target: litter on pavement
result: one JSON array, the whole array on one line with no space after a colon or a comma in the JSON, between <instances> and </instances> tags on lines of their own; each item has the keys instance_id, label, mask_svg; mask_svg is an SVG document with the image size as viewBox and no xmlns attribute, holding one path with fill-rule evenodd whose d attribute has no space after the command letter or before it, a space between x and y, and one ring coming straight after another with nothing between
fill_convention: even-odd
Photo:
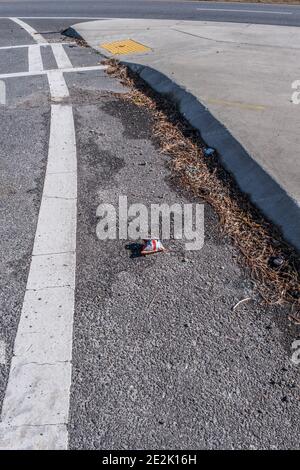
<instances>
[{"instance_id":1,"label":"litter on pavement","mask_svg":"<svg viewBox=\"0 0 300 470\"><path fill-rule=\"evenodd\" d=\"M163 246L161 241L157 239L147 239L149 240L144 240L144 244L142 247L141 251L141 255L145 255L152 254L165 251L165 249Z\"/></svg>"}]
</instances>

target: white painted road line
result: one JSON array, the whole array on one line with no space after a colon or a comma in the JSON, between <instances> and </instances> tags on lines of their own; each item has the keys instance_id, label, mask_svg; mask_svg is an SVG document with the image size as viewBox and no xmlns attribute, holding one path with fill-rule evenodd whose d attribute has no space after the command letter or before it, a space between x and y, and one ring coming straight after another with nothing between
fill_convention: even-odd
<instances>
[{"instance_id":1,"label":"white painted road line","mask_svg":"<svg viewBox=\"0 0 300 470\"><path fill-rule=\"evenodd\" d=\"M63 75L62 71L58 70L52 70L47 73L50 90L51 98L52 96L52 101L61 101L66 98L69 97L69 91L65 81Z\"/></svg>"},{"instance_id":2,"label":"white painted road line","mask_svg":"<svg viewBox=\"0 0 300 470\"><path fill-rule=\"evenodd\" d=\"M0 80L0 105L6 105L6 85L4 81L2 80Z\"/></svg>"},{"instance_id":3,"label":"white painted road line","mask_svg":"<svg viewBox=\"0 0 300 470\"><path fill-rule=\"evenodd\" d=\"M68 179L65 178L64 172L58 173L56 172L50 173L50 167L47 173L47 177L45 180L43 193L45 197L50 198L56 198L58 197L66 199L72 199L76 198L76 180L73 179L76 177L76 167L72 172L68 172L69 174Z\"/></svg>"},{"instance_id":4,"label":"white painted road line","mask_svg":"<svg viewBox=\"0 0 300 470\"><path fill-rule=\"evenodd\" d=\"M5 46L1 46L0 49L1 50L17 49L22 48L27 48L33 45L31 44L23 44L21 45ZM46 43L48 42L39 44L40 47L50 46L53 44L51 43ZM55 43L58 44L69 45L73 45L77 43L73 42L68 42L66 43Z\"/></svg>"},{"instance_id":5,"label":"white painted road line","mask_svg":"<svg viewBox=\"0 0 300 470\"><path fill-rule=\"evenodd\" d=\"M72 16L26 16L20 16L17 18L22 19L73 19L92 20L98 20L102 19L104 20L109 19L113 19L115 18L103 17L88 17L78 16L80 17ZM7 16L0 16L0 19L8 19L6 18L12 19L11 17Z\"/></svg>"},{"instance_id":6,"label":"white painted road line","mask_svg":"<svg viewBox=\"0 0 300 470\"><path fill-rule=\"evenodd\" d=\"M28 49L28 57L29 71L31 72L42 71L43 69L43 64L41 54L40 46L38 45L30 45Z\"/></svg>"},{"instance_id":7,"label":"white painted road line","mask_svg":"<svg viewBox=\"0 0 300 470\"><path fill-rule=\"evenodd\" d=\"M287 15L291 15L294 13L290 12L277 11L261 10L239 9L219 8L205 8L197 7L196 9L199 11L204 11L217 12L215 11L222 12L237 12L241 13L246 12L244 13L265 14L272 14Z\"/></svg>"},{"instance_id":8,"label":"white painted road line","mask_svg":"<svg viewBox=\"0 0 300 470\"><path fill-rule=\"evenodd\" d=\"M74 252L76 248L76 234L74 231L74 226L76 226L76 199L71 200L56 198L43 198L40 210L39 219L39 223L37 229L35 242L33 251L33 255L39 255L61 253ZM60 121L63 130L66 125L64 122ZM65 178L68 179L68 173L65 173Z\"/></svg>"},{"instance_id":9,"label":"white painted road line","mask_svg":"<svg viewBox=\"0 0 300 470\"><path fill-rule=\"evenodd\" d=\"M57 105L51 106L51 132L49 145L49 149L47 169L46 180L45 184L50 185L47 180L48 174L51 175L59 173L61 174L61 178L65 180L66 185L68 188L68 174L64 178L64 173L76 173L77 169L77 165L76 158L74 158L74 153L76 146L74 125L72 125L73 115L71 106ZM60 180L61 186L52 189L52 197L65 199L65 189L62 185L63 180ZM76 197L76 193L73 193L73 198ZM68 126L63 126L65 121Z\"/></svg>"},{"instance_id":10,"label":"white painted road line","mask_svg":"<svg viewBox=\"0 0 300 470\"><path fill-rule=\"evenodd\" d=\"M0 448L13 449L60 449L67 448L68 436L67 429L71 380L72 338L76 257L75 253L76 241L76 208L77 204L76 155L74 120L71 106L52 105L49 151L45 186L51 189L51 195L43 193L29 276L20 320L14 348L14 354L2 412L2 422L0 428ZM55 190L53 181L49 183L46 178L53 177L55 171L62 172L58 176L60 183ZM65 194L72 195L73 199L64 199ZM73 186L70 193L70 174ZM72 173L63 173L66 168ZM55 254L61 250L65 253Z\"/></svg>"},{"instance_id":11,"label":"white painted road line","mask_svg":"<svg viewBox=\"0 0 300 470\"><path fill-rule=\"evenodd\" d=\"M73 269L74 265L74 259L75 253L72 252L57 254L33 256L31 264L31 271L30 271L27 283L27 289L30 290L45 289L50 286L53 287L69 287L75 290L75 273Z\"/></svg>"},{"instance_id":12,"label":"white painted road line","mask_svg":"<svg viewBox=\"0 0 300 470\"><path fill-rule=\"evenodd\" d=\"M0 363L1 365L5 365L6 363L6 345L5 341L1 340L0 341Z\"/></svg>"},{"instance_id":13,"label":"white painted road line","mask_svg":"<svg viewBox=\"0 0 300 470\"><path fill-rule=\"evenodd\" d=\"M0 74L0 80L3 79L15 78L20 77L25 77L38 75L49 74L49 72L56 72L58 71L62 73L78 73L82 72L106 70L108 66L89 66L85 67L81 67L61 69L57 69L45 70L38 72L21 72L4 74Z\"/></svg>"},{"instance_id":14,"label":"white painted road line","mask_svg":"<svg viewBox=\"0 0 300 470\"><path fill-rule=\"evenodd\" d=\"M22 28L38 43L47 43L46 39L33 28L29 25L18 18L10 17L10 20L16 23Z\"/></svg>"},{"instance_id":15,"label":"white painted road line","mask_svg":"<svg viewBox=\"0 0 300 470\"><path fill-rule=\"evenodd\" d=\"M14 353L11 365L9 378L3 404L0 428L0 449L68 449L68 425L71 378L72 340L75 294L77 200L77 164L75 130L72 105L55 104L51 106L51 119L48 158L45 180L26 291L14 346ZM51 99L56 100L70 95L61 70L47 72L50 87Z\"/></svg>"},{"instance_id":16,"label":"white painted road line","mask_svg":"<svg viewBox=\"0 0 300 470\"><path fill-rule=\"evenodd\" d=\"M66 69L71 68L73 67L71 62L64 48L61 44L51 44L51 46L57 65L59 69Z\"/></svg>"},{"instance_id":17,"label":"white painted road line","mask_svg":"<svg viewBox=\"0 0 300 470\"><path fill-rule=\"evenodd\" d=\"M27 290L24 301L23 310L14 347L15 358L13 358L14 367L19 366L21 373L25 364L28 376L32 362L39 366L38 370L42 370L44 364L51 366L63 364L69 368L72 357L72 337L74 294L74 290L69 287L46 287L45 289ZM10 425L30 425L59 424L68 423L68 390L62 404L55 404L56 409L60 409L60 416L51 416L51 398L49 402L49 409L43 412L48 414L48 420L41 416L33 421L29 416L36 412L33 405L29 410L27 400L23 405L27 410L27 417L18 409L17 413L12 412L12 406L5 406L2 415L3 419L10 422ZM56 377L49 377L48 390L44 391L43 396L49 396L60 387L58 382L55 386ZM61 255L52 256L51 273L56 272L65 257ZM34 257L35 262L31 269L38 269L36 276L40 273L47 274L44 270L40 270L40 264L46 257ZM75 253L69 256L70 267L74 264ZM39 380L39 376L32 375L33 382ZM17 397L16 391L11 395L14 402ZM67 376L63 382L66 387L69 382ZM21 391L21 382L17 387ZM15 373L16 381L18 378L17 373ZM19 399L16 403L20 406Z\"/></svg>"},{"instance_id":18,"label":"white painted road line","mask_svg":"<svg viewBox=\"0 0 300 470\"><path fill-rule=\"evenodd\" d=\"M2 415L1 431L11 427L38 427L37 432L39 432L39 427L47 425L58 426L65 425L68 421L69 397L69 390L71 378L71 364L69 360L65 362L41 363L43 362L30 362L26 363L18 356L14 356L12 360L9 378L3 406ZM43 305L47 302L51 302L53 309L59 307L59 298L62 294L61 289L54 298L49 292L44 296L47 292L41 291L40 295L43 296ZM9 448L14 449L24 448L25 442L13 440L10 443ZM54 451L57 447L56 438L51 444ZM34 344L37 348L41 345L35 340ZM38 331L37 336L42 340L41 332ZM39 310L37 315L41 315L45 312ZM45 314L50 312L49 306ZM33 305L37 305L38 299ZM65 307L65 303L62 303L63 307ZM18 338L19 342L23 339ZM45 350L43 356L45 358Z\"/></svg>"},{"instance_id":19,"label":"white painted road line","mask_svg":"<svg viewBox=\"0 0 300 470\"><path fill-rule=\"evenodd\" d=\"M0 448L15 449L45 448L56 449L67 448L67 429L71 380L72 338L76 257L75 253L76 239L76 199L64 199L65 190L62 186L64 180L68 188L70 173L64 173L60 175L60 184L54 197L48 197L43 194L33 252L33 256L20 320L14 347L14 355L2 411L2 422L0 428ZM46 173L46 179L49 171L55 170L55 162L59 162L60 153L63 154L64 165L73 170L73 183L72 194L76 196L76 155L74 122L71 106L64 106L64 113L59 105L53 105L52 110L49 151L49 160ZM57 171L63 170L64 166L58 166ZM58 429L53 433L53 426ZM32 428L28 435L28 427ZM21 434L20 427L25 431ZM66 252L59 255L59 251Z\"/></svg>"},{"instance_id":20,"label":"white painted road line","mask_svg":"<svg viewBox=\"0 0 300 470\"><path fill-rule=\"evenodd\" d=\"M56 450L65 450L68 446L67 436L65 432L65 425L47 425L43 426L26 426L15 427L11 426L2 431L0 428L0 441L3 449L12 449L11 445L12 441L20 444L17 450L53 450L52 445L55 440L56 444Z\"/></svg>"}]
</instances>

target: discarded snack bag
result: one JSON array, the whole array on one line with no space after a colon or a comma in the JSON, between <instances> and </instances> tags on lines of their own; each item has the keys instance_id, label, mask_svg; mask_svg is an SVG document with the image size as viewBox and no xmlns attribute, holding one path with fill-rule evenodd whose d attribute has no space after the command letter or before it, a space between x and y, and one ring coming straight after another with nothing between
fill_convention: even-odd
<instances>
[{"instance_id":1,"label":"discarded snack bag","mask_svg":"<svg viewBox=\"0 0 300 470\"><path fill-rule=\"evenodd\" d=\"M165 249L162 244L160 240L156 239L150 239L148 240L144 240L145 244L142 247L141 251L141 255L145 255L152 254L160 252L165 251Z\"/></svg>"}]
</instances>

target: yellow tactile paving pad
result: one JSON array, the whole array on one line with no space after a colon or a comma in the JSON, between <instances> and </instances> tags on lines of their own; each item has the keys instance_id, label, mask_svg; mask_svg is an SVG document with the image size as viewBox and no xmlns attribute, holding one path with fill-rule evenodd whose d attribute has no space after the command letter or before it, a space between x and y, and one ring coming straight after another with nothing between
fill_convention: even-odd
<instances>
[{"instance_id":1,"label":"yellow tactile paving pad","mask_svg":"<svg viewBox=\"0 0 300 470\"><path fill-rule=\"evenodd\" d=\"M115 41L113 42L100 44L100 47L105 49L111 53L112 54L117 55L121 55L138 53L147 52L151 50L150 48L133 40L129 39L125 39L127 40Z\"/></svg>"}]
</instances>

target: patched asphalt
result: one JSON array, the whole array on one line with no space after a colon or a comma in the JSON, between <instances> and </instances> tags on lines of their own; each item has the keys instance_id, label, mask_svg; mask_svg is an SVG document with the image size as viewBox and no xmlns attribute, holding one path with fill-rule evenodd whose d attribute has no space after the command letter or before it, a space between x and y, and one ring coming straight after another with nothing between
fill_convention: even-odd
<instances>
[{"instance_id":1,"label":"patched asphalt","mask_svg":"<svg viewBox=\"0 0 300 470\"><path fill-rule=\"evenodd\" d=\"M220 233L216 216L209 207L205 206L205 245L200 251L186 252L181 241L165 241L168 252L146 258L135 257L131 240L99 241L96 235L98 205L102 202L117 204L119 195L127 195L129 203L181 203L196 202L172 184L167 155L162 155L153 138L152 115L121 97L126 91L119 82L103 73L87 72L66 75L74 110L78 157L78 206L76 296L73 345L73 365L69 433L69 444L71 449L108 449L299 448L299 367L292 363L292 342L299 337L299 327L289 322L287 308L260 306L250 278L237 263L238 252ZM8 84L8 106L0 107L1 119L0 199L1 215L0 339L7 344L7 365L0 365L0 404L3 399L15 335L22 305L42 190L49 135L50 100L46 77L12 79ZM98 64L102 57L87 48L64 46L74 66ZM23 40L27 45L32 42L12 24L16 42ZM232 307L244 297L253 297L253 301L242 305L233 312ZM46 31L45 23L35 21L34 28ZM55 30L56 24L48 21L47 31ZM5 37L0 36L0 46L5 44Z\"/></svg>"}]
</instances>

